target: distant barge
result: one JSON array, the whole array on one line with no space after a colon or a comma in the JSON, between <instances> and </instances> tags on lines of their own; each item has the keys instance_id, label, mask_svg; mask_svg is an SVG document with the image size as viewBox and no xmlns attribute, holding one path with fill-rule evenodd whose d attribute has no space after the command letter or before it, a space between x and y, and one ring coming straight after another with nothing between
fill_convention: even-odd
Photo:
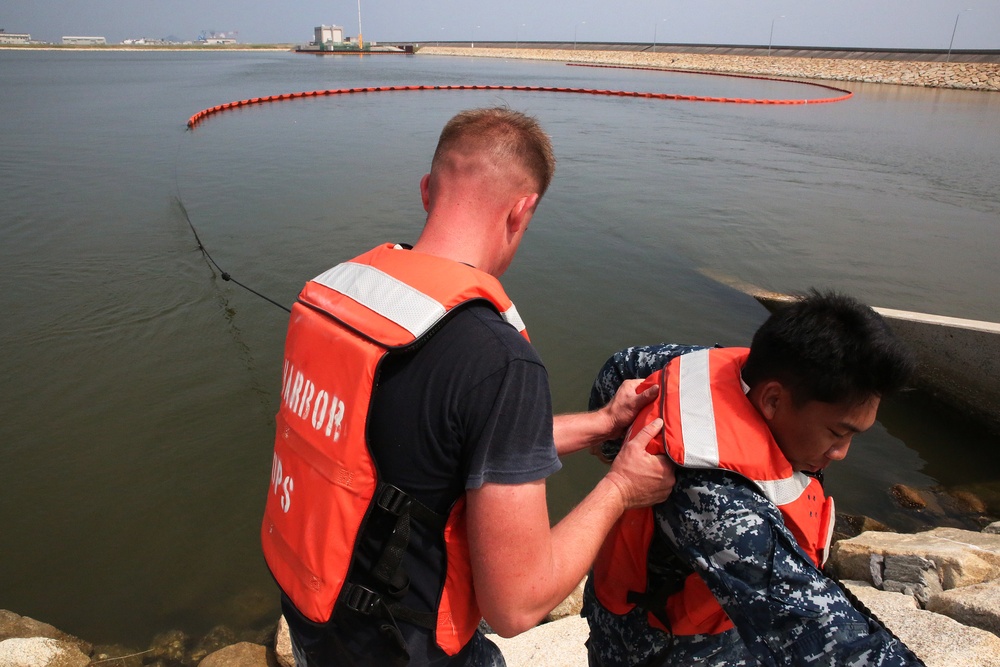
<instances>
[{"instance_id":1,"label":"distant barge","mask_svg":"<svg viewBox=\"0 0 1000 667\"><path fill-rule=\"evenodd\" d=\"M382 54L411 55L415 52L412 43L398 46L392 45L366 45L359 47L352 44L326 44L320 45L311 44L295 47L295 52L316 55L355 55Z\"/></svg>"}]
</instances>

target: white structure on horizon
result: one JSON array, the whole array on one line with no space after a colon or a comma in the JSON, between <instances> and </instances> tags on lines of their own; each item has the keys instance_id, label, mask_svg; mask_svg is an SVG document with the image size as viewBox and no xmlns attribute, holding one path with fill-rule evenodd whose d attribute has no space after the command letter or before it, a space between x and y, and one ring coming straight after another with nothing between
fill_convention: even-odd
<instances>
[{"instance_id":1,"label":"white structure on horizon","mask_svg":"<svg viewBox=\"0 0 1000 667\"><path fill-rule=\"evenodd\" d=\"M96 45L107 45L106 38L102 36L62 36L62 43L66 45L87 45L91 46Z\"/></svg>"},{"instance_id":2,"label":"white structure on horizon","mask_svg":"<svg viewBox=\"0 0 1000 667\"><path fill-rule=\"evenodd\" d=\"M31 42L31 38L30 34L22 33L7 33L2 29L0 29L0 44L27 44Z\"/></svg>"},{"instance_id":3,"label":"white structure on horizon","mask_svg":"<svg viewBox=\"0 0 1000 667\"><path fill-rule=\"evenodd\" d=\"M340 44L344 42L343 27L334 25L322 25L314 28L314 43L318 46L329 43L336 44Z\"/></svg>"}]
</instances>

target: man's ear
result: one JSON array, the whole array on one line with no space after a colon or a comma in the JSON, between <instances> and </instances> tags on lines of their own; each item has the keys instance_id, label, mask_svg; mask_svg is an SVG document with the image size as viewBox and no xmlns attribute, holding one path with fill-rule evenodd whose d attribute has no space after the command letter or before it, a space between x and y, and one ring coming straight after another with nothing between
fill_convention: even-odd
<instances>
[{"instance_id":1,"label":"man's ear","mask_svg":"<svg viewBox=\"0 0 1000 667\"><path fill-rule=\"evenodd\" d=\"M521 197L516 200L508 216L508 231L512 234L525 230L532 217L539 198L538 193L532 193Z\"/></svg>"},{"instance_id":2,"label":"man's ear","mask_svg":"<svg viewBox=\"0 0 1000 667\"><path fill-rule=\"evenodd\" d=\"M429 184L430 174L428 173L421 178L420 187L421 198L425 212L429 212Z\"/></svg>"},{"instance_id":3,"label":"man's ear","mask_svg":"<svg viewBox=\"0 0 1000 667\"><path fill-rule=\"evenodd\" d=\"M783 385L777 380L768 380L761 386L757 392L757 408L761 415L768 421L772 420L784 401L789 400L789 396Z\"/></svg>"}]
</instances>

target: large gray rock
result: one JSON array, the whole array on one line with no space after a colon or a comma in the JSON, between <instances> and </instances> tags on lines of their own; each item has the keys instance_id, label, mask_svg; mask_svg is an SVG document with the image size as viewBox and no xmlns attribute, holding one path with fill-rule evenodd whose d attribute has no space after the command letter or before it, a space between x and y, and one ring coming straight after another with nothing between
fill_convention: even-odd
<instances>
[{"instance_id":1,"label":"large gray rock","mask_svg":"<svg viewBox=\"0 0 1000 667\"><path fill-rule=\"evenodd\" d=\"M24 638L18 637L0 641L0 666L5 667L86 667L90 662L90 658L78 649L74 644L46 637L36 637Z\"/></svg>"},{"instance_id":2,"label":"large gray rock","mask_svg":"<svg viewBox=\"0 0 1000 667\"><path fill-rule=\"evenodd\" d=\"M94 649L91 644L57 629L53 626L26 616L21 616L7 610L0 610L0 640L12 638L33 638L38 637L54 639L72 644L85 654L90 655Z\"/></svg>"},{"instance_id":3,"label":"large gray rock","mask_svg":"<svg viewBox=\"0 0 1000 667\"><path fill-rule=\"evenodd\" d=\"M977 584L1000 577L1000 536L952 528L937 528L932 530L915 534L868 532L848 540L842 540L834 545L829 565L831 572L842 579L859 580L873 583L872 556L887 558L903 556L916 556L934 562L943 590Z\"/></svg>"},{"instance_id":4,"label":"large gray rock","mask_svg":"<svg viewBox=\"0 0 1000 667\"><path fill-rule=\"evenodd\" d=\"M500 647L508 667L580 667L587 664L587 651L584 643L589 635L589 627L585 619L578 616L563 619L538 626L516 637L507 639L490 634L489 639Z\"/></svg>"},{"instance_id":5,"label":"large gray rock","mask_svg":"<svg viewBox=\"0 0 1000 667\"><path fill-rule=\"evenodd\" d=\"M942 586L934 561L915 555L886 555L872 554L870 558L870 571L874 586L885 591L903 593L912 596L923 606L934 595L942 592Z\"/></svg>"},{"instance_id":6,"label":"large gray rock","mask_svg":"<svg viewBox=\"0 0 1000 667\"><path fill-rule=\"evenodd\" d=\"M884 625L924 661L927 667L1000 667L1000 638L983 630L968 627L946 616L919 609L915 599L904 594L879 591L865 582L855 581L843 582L858 599L874 613Z\"/></svg>"},{"instance_id":7,"label":"large gray rock","mask_svg":"<svg viewBox=\"0 0 1000 667\"><path fill-rule=\"evenodd\" d=\"M926 605L927 610L948 616L964 624L984 629L1000 637L1000 579L986 583L954 589L933 596Z\"/></svg>"}]
</instances>

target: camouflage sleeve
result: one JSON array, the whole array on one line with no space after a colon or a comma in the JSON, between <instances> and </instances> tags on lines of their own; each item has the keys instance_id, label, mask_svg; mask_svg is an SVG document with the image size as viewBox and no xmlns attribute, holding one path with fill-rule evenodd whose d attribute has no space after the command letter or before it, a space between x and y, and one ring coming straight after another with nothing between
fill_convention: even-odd
<instances>
[{"instance_id":1,"label":"camouflage sleeve","mask_svg":"<svg viewBox=\"0 0 1000 667\"><path fill-rule=\"evenodd\" d=\"M837 584L815 567L786 528L779 510L738 475L716 470L680 470L670 499L655 508L656 521L682 559L699 574L732 620L748 650L763 665L820 665L895 666L923 664L912 652L868 615L852 606Z\"/></svg>"},{"instance_id":2,"label":"camouflage sleeve","mask_svg":"<svg viewBox=\"0 0 1000 667\"><path fill-rule=\"evenodd\" d=\"M674 357L705 348L700 346L661 343L652 345L629 347L619 351L609 358L599 372L591 391L588 410L596 410L608 403L625 380L634 379L643 379L664 367Z\"/></svg>"},{"instance_id":3,"label":"camouflage sleeve","mask_svg":"<svg viewBox=\"0 0 1000 667\"><path fill-rule=\"evenodd\" d=\"M588 409L593 410L599 409L608 403L625 380L634 379L643 379L664 367L674 357L705 348L701 346L662 343L646 346L635 346L623 349L616 353L607 361L599 372L591 391ZM622 444L621 439L603 443L601 453L608 460L614 459Z\"/></svg>"}]
</instances>

